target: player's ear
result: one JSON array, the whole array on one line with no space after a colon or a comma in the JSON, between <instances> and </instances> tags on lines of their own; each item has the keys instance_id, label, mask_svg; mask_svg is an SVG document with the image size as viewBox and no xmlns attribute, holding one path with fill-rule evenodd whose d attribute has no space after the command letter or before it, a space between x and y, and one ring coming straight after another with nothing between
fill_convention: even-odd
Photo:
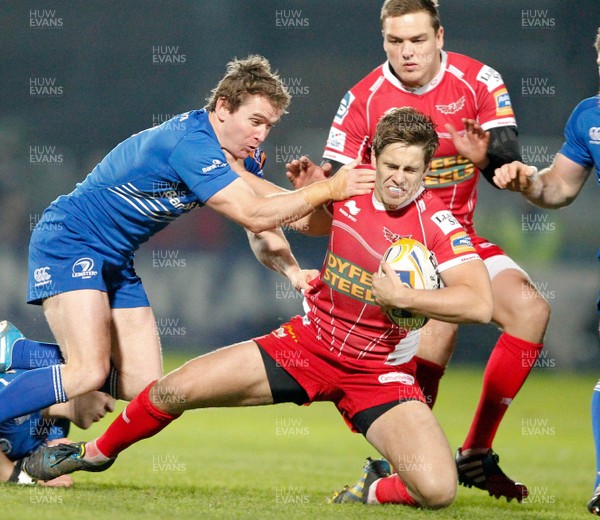
<instances>
[{"instance_id":1,"label":"player's ear","mask_svg":"<svg viewBox=\"0 0 600 520\"><path fill-rule=\"evenodd\" d=\"M373 150L371 150L371 164L376 170L376 159L375 154Z\"/></svg>"},{"instance_id":2,"label":"player's ear","mask_svg":"<svg viewBox=\"0 0 600 520\"><path fill-rule=\"evenodd\" d=\"M444 30L443 26L440 26L437 32L436 37L436 46L440 51L443 47L444 43Z\"/></svg>"},{"instance_id":3,"label":"player's ear","mask_svg":"<svg viewBox=\"0 0 600 520\"><path fill-rule=\"evenodd\" d=\"M229 115L231 112L228 100L222 96L217 99L215 107L215 112L220 121L223 121L227 115Z\"/></svg>"}]
</instances>

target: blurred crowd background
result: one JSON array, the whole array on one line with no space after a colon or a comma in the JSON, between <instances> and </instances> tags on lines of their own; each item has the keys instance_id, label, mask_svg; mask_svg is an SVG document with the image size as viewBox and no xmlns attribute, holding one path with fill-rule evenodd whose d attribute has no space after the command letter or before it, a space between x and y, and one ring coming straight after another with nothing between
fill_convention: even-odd
<instances>
[{"instance_id":1,"label":"blurred crowd background","mask_svg":"<svg viewBox=\"0 0 600 520\"><path fill-rule=\"evenodd\" d=\"M384 60L379 23L380 0L202 0L48 1L6 0L0 3L0 263L0 319L10 319L32 339L53 340L39 307L25 305L28 238L45 207L58 195L69 192L113 146L137 131L159 124L175 114L203 106L206 97L224 73L227 60L256 53L266 56L283 77L294 98L288 113L276 127L263 147L268 154L267 177L286 187L285 162L304 154L320 160L331 120L345 91ZM517 117L524 161L541 167L550 163L562 143L563 126L577 102L598 92L599 82L593 42L600 19L599 0L505 0L498 2L471 0L442 0L440 8L445 34L445 49L467 54L499 70L506 82ZM301 298L287 282L258 264L250 252L244 231L206 208L189 213L142 247L135 260L153 305L165 353L177 350L201 352L269 331L291 315L302 312ZM504 247L528 272L553 309L546 350L538 362L539 370L596 370L599 359L596 306L598 285L598 188L593 177L572 207L552 212L535 209L517 194L499 191L481 181L476 223L479 233ZM485 362L498 333L494 326L462 326L454 363ZM320 268L327 241L287 233L302 266Z\"/></svg>"}]
</instances>

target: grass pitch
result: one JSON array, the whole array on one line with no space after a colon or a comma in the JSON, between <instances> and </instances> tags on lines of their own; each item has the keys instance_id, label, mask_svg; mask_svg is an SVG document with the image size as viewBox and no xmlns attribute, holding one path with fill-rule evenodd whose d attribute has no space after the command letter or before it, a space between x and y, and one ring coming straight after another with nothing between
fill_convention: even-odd
<instances>
[{"instance_id":1,"label":"grass pitch","mask_svg":"<svg viewBox=\"0 0 600 520\"><path fill-rule=\"evenodd\" d=\"M512 477L529 485L530 497L521 504L494 499L481 491L460 487L456 503L443 511L421 511L399 506L328 505L324 500L335 490L358 479L365 456L376 456L375 450L359 435L350 433L332 404L325 403L302 407L287 405L247 409L191 411L155 437L141 442L124 452L109 471L98 474L74 474L75 486L72 490L0 485L2 519L149 519L158 518L279 519L341 519L400 518L573 520L592 518L584 507L591 494L595 467L589 412L591 393L597 378L594 374L574 375L539 369L532 374L501 425L494 447L501 457L501 467ZM454 448L464 440L479 394L482 370L451 367L444 378L435 412ZM71 431L72 440L90 439L103 431L109 423L106 419L86 432ZM169 359L166 364L169 370L183 360Z\"/></svg>"}]
</instances>

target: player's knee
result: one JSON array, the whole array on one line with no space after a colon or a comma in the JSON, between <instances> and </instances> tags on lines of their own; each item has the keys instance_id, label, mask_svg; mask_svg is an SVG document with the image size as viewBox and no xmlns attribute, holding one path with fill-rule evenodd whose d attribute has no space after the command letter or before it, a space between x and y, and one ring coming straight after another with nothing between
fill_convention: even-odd
<instances>
[{"instance_id":1,"label":"player's knee","mask_svg":"<svg viewBox=\"0 0 600 520\"><path fill-rule=\"evenodd\" d=\"M170 414L180 414L189 408L190 401L186 396L185 392L180 386L169 384L168 380L162 379L157 382L151 389L150 397L153 404L159 409Z\"/></svg>"},{"instance_id":2,"label":"player's knee","mask_svg":"<svg viewBox=\"0 0 600 520\"><path fill-rule=\"evenodd\" d=\"M551 309L550 305L538 291L532 292L530 297L523 297L518 304L517 315L519 320L532 325L536 325L545 328L549 320Z\"/></svg>"},{"instance_id":3,"label":"player's knee","mask_svg":"<svg viewBox=\"0 0 600 520\"><path fill-rule=\"evenodd\" d=\"M457 485L456 480L452 478L436 477L423 480L419 485L416 494L418 494L417 500L423 508L434 509L441 509L449 506L454 502L457 491Z\"/></svg>"},{"instance_id":4,"label":"player's knee","mask_svg":"<svg viewBox=\"0 0 600 520\"><path fill-rule=\"evenodd\" d=\"M543 334L547 326L550 317L551 307L543 296L531 285L527 285L521 293L520 298L511 299L510 303L495 302L496 306L494 312L494 321L499 324L501 328L518 336L522 334L524 330L529 330L538 329Z\"/></svg>"},{"instance_id":5,"label":"player's knee","mask_svg":"<svg viewBox=\"0 0 600 520\"><path fill-rule=\"evenodd\" d=\"M419 349L421 354L433 350L444 353L449 356L453 353L455 345L457 333L457 326L453 324L441 322L435 320L431 320L420 330L420 336Z\"/></svg>"},{"instance_id":6,"label":"player's knee","mask_svg":"<svg viewBox=\"0 0 600 520\"><path fill-rule=\"evenodd\" d=\"M71 398L95 390L102 388L108 376L110 368L109 363L92 364L94 363L78 363L70 361L67 364L63 365L62 370L63 384L68 383L70 390L66 393Z\"/></svg>"}]
</instances>

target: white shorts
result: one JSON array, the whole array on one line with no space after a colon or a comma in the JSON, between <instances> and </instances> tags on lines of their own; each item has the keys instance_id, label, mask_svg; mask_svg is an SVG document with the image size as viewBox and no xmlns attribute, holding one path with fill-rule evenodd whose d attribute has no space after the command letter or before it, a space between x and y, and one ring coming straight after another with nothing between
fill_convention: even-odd
<instances>
[{"instance_id":1,"label":"white shorts","mask_svg":"<svg viewBox=\"0 0 600 520\"><path fill-rule=\"evenodd\" d=\"M521 272L525 277L525 278L531 282L531 280L526 272L513 260L509 257L505 255L497 255L490 257L483 260L488 271L491 281L497 275L501 272L508 269L515 269Z\"/></svg>"}]
</instances>

